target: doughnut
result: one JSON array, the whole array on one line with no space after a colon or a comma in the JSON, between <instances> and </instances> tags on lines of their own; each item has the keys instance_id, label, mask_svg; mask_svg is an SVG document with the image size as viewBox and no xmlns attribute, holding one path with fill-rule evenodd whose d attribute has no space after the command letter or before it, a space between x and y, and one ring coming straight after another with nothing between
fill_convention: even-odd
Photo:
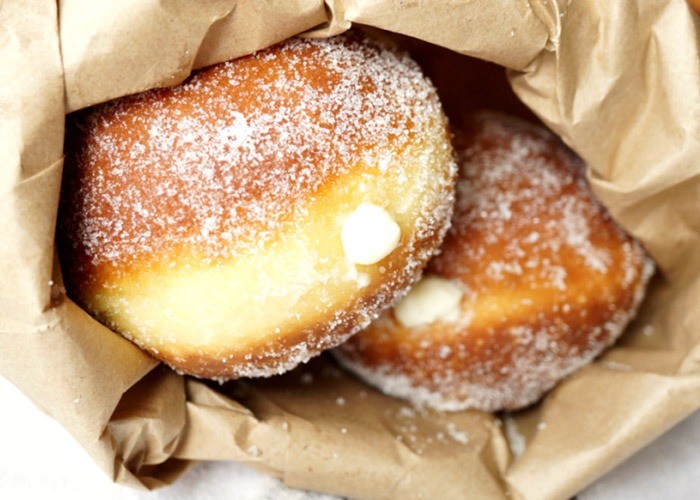
<instances>
[{"instance_id":1,"label":"doughnut","mask_svg":"<svg viewBox=\"0 0 700 500\"><path fill-rule=\"evenodd\" d=\"M488 111L473 114L454 134L459 168L455 212L440 254L431 260L423 278L395 308L385 313L367 329L332 352L342 365L387 394L410 400L416 405L449 411L472 409L490 411L519 409L536 401L562 378L587 364L619 336L637 311L654 266L638 242L623 232L595 199L585 178L583 162L547 130L509 116Z\"/></svg>"},{"instance_id":2,"label":"doughnut","mask_svg":"<svg viewBox=\"0 0 700 500\"><path fill-rule=\"evenodd\" d=\"M357 33L321 40L292 39L258 53L198 71L182 84L123 98L71 115L67 123L66 156L57 229L57 248L68 296L92 316L180 372L221 381L243 377L263 377L281 373L346 340L394 302L417 279L445 235L452 214L457 169L447 123L434 87L409 57Z\"/></svg>"}]
</instances>

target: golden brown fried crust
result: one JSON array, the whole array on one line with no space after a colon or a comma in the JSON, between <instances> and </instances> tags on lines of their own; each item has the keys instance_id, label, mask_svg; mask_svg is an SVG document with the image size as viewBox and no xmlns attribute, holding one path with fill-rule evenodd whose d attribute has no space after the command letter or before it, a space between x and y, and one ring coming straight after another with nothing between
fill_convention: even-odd
<instances>
[{"instance_id":1,"label":"golden brown fried crust","mask_svg":"<svg viewBox=\"0 0 700 500\"><path fill-rule=\"evenodd\" d=\"M461 305L461 321L439 321L423 327L406 328L390 312L335 352L343 364L389 393L448 410L475 408L488 411L520 408L535 401L564 376L588 362L616 338L636 312L653 267L639 244L621 231L595 199L585 181L581 161L552 135L516 119L490 113L476 114L466 128L456 134L460 168L456 211L440 254L431 261L426 273L458 282L465 292Z\"/></svg>"},{"instance_id":2,"label":"golden brown fried crust","mask_svg":"<svg viewBox=\"0 0 700 500\"><path fill-rule=\"evenodd\" d=\"M246 117L254 113L273 114L276 102L265 100L261 88L267 85L273 85L297 63L281 58L257 58L249 56L235 60L235 71L247 76L232 85L220 85L226 76L226 66L218 65L196 72L199 87L217 86L216 98L212 99L211 93L193 88L185 91L180 87L163 88L128 97L77 113L69 118L66 139L66 176L62 198L62 223L71 225L71 214L89 211L92 219L115 219L114 207L109 197L84 197L80 189L96 182L98 178L116 192L127 192L128 187L139 186L132 202L139 202L158 210L159 216L176 218L177 224L158 224L149 226L149 238L155 242L166 242L176 228L178 238L184 239L200 231L197 214L201 207L186 204L176 197L163 198L158 190L165 177L176 192L185 192L193 188L185 180L173 175L171 170L154 162L147 179L141 170L128 168L128 158L124 158L124 168L115 168L115 158L101 143L108 137L123 146L115 154L128 157L134 144L151 142L148 126L154 123L164 108L173 116L189 117L199 108L207 108L212 115L226 116L231 103L235 103L237 112ZM229 192L244 192L249 204L273 196L281 206L295 207L316 191L318 185L326 186L339 181L340 169L318 168L311 177L303 170L308 164L323 165L331 155L327 148L331 144L304 150L303 162L296 158L280 158L273 147L261 152L264 157L256 169L251 169L243 162L225 162L217 158L209 158L210 168L218 172L225 170L230 181ZM82 245L73 238L66 242L74 227L59 234L60 248L71 257L63 259L71 268L66 277L82 287L108 282L113 275L158 264L158 253L151 251L123 253L95 264ZM303 73L306 85L319 89L329 88L343 76L341 72L329 72L315 59L309 57L318 48L310 46L300 48L297 55L300 61L306 60ZM274 165L295 181L295 190L281 190L273 177L265 175L266 170ZM248 234L253 235L266 229L252 213L240 212L236 224L248 227ZM164 157L153 156L153 160L174 161L192 149L192 143L177 141ZM276 93L286 95L282 100L301 108L296 89L276 88ZM136 232L141 220L127 217L120 220L122 233ZM270 211L267 223L280 222L290 218L291 211ZM266 141L271 145L284 141L279 130L272 129ZM226 243L228 254L250 242L233 240ZM357 135L357 150L367 150L371 146L363 135ZM220 190L213 202L225 207L227 191ZM170 248L157 248L161 252L193 251L190 246L179 250L176 243ZM303 112L320 122L319 110L304 108ZM179 126L178 120L171 120L165 125L174 130ZM221 232L212 234L212 240L223 241ZM369 82L361 92L373 92ZM224 225L215 229L222 232Z\"/></svg>"},{"instance_id":3,"label":"golden brown fried crust","mask_svg":"<svg viewBox=\"0 0 700 500\"><path fill-rule=\"evenodd\" d=\"M202 377L223 379L278 374L345 340L395 300L416 279L444 237L452 210L456 172L446 120L434 89L411 60L360 36L352 35L325 40L291 40L259 53L199 71L183 85L127 97L77 113L68 119L65 166L56 242L69 296L105 324L180 371ZM276 273L289 280L270 283L277 293L292 281L291 288L307 286L307 274L285 276L293 257L314 253L312 284L285 303L285 310L265 309L264 301L254 296L240 308L269 327L251 342L225 343L250 325L235 322L235 314L214 312L210 330L199 335L197 318L207 320L211 304L202 299L197 313L188 318L186 287L195 282L206 293L200 277L218 273L232 276L240 262L249 263L246 286L254 288ZM341 255L339 222L363 201L384 204L402 227L400 246L378 264L355 267ZM347 280L349 267L364 278L344 287L342 298L323 296L324 290ZM169 307L171 289L153 289L160 281L172 284L175 307L155 318L155 310ZM225 292L241 297L254 293L243 287ZM399 194L409 189L418 194L408 204ZM306 302L303 314L293 310L294 301ZM269 262L271 255L280 255L291 260ZM239 280L236 275L220 288Z\"/></svg>"}]
</instances>

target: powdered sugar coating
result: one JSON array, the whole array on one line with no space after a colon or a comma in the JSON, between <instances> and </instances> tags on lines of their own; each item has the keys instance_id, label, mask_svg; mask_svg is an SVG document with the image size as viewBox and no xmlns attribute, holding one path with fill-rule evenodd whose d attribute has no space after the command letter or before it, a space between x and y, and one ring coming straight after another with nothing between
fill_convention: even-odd
<instances>
[{"instance_id":1,"label":"powdered sugar coating","mask_svg":"<svg viewBox=\"0 0 700 500\"><path fill-rule=\"evenodd\" d=\"M544 130L501 115L485 113L475 116L457 142L460 169L456 211L441 253L429 263L428 272L451 280L465 291L458 319L438 321L424 327L404 328L390 313L383 316L367 330L336 351L341 362L365 380L392 395L411 400L415 404L451 411L474 408L488 411L519 408L531 404L560 379L586 365L618 336L636 313L654 267L638 243L623 233L596 200L585 180L581 161Z\"/></svg>"},{"instance_id":2,"label":"powdered sugar coating","mask_svg":"<svg viewBox=\"0 0 700 500\"><path fill-rule=\"evenodd\" d=\"M247 58L245 67L238 60L222 64L217 71L199 72L181 86L156 90L117 100L78 116L72 126L85 132L67 146L81 170L72 176L69 170L67 181L74 184L74 202L80 205L70 220L62 221L76 237L70 243L81 248L96 266L106 262L115 268L143 255L179 246L195 248L204 259L229 258L239 247L254 241L260 246L277 232L295 210L303 210L303 201L331 179L344 175L364 159L379 169L399 168L394 155L410 142L426 140L413 134L435 130L431 123L441 116L440 104L415 63L408 56L342 37L326 40L289 40L278 50L265 50ZM250 60L273 65L278 60L288 74L262 73ZM313 73L306 74L309 56L315 58ZM154 181L157 197L149 196ZM277 203L274 194L286 193Z\"/></svg>"},{"instance_id":3,"label":"powdered sugar coating","mask_svg":"<svg viewBox=\"0 0 700 500\"><path fill-rule=\"evenodd\" d=\"M268 50L197 73L179 87L149 91L82 112L69 123L66 169L59 220L59 250L69 293L93 314L150 352L184 372L218 379L279 374L347 338L377 315L418 276L445 233L453 205L455 169L444 116L434 89L411 59L361 37L352 35L323 40L290 40ZM356 267L341 257L339 231L342 218L363 201L381 203L402 225L400 246L376 266ZM247 330L259 343L248 346ZM245 279L233 272L241 265ZM387 195L376 201L378 191Z\"/></svg>"}]
</instances>

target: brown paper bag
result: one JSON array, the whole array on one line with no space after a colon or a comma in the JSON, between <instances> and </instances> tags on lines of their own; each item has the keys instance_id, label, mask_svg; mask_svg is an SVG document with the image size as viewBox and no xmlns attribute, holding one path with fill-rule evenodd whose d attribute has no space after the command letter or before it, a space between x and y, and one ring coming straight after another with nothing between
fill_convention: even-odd
<instances>
[{"instance_id":1,"label":"brown paper bag","mask_svg":"<svg viewBox=\"0 0 700 500\"><path fill-rule=\"evenodd\" d=\"M0 11L0 241L0 372L24 391L42 409L62 423L115 481L152 488L175 480L193 460L240 460L283 479L291 486L362 498L567 498L700 407L700 23L683 0L576 0L496 0L395 2L377 0L291 1L220 0L203 3L183 0L89 2L85 0L5 0ZM309 36L328 36L357 24L399 33L506 66L514 90L525 104L588 162L595 190L619 222L644 243L661 268L640 316L618 345L594 364L564 381L536 407L518 414L497 416L476 412L448 414L414 410L363 385L322 357L287 375L261 381L241 381L220 386L178 376L90 318L64 295L52 241L60 182L64 113L155 86L179 83L191 69L239 56L307 30ZM433 62L433 76L439 84L442 66Z\"/></svg>"}]
</instances>

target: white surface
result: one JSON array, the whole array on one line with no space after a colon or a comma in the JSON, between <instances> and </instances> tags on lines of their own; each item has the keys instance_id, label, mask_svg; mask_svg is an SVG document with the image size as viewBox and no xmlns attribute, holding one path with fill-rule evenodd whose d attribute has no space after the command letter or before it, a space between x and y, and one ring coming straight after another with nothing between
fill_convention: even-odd
<instances>
[{"instance_id":1,"label":"white surface","mask_svg":"<svg viewBox=\"0 0 700 500\"><path fill-rule=\"evenodd\" d=\"M112 484L102 472L59 424L37 410L14 386L0 376L0 398L3 402L3 411L0 418L0 499L44 498L60 499L143 500L216 500L233 497L237 500L296 500L329 498L319 495L310 495L285 488L280 482L236 463L209 463L198 466L170 487L152 492L141 492ZM668 499L681 500L698 498L700 484L700 413L696 413L652 445L641 452L580 495L579 500L625 500Z\"/></svg>"},{"instance_id":2,"label":"white surface","mask_svg":"<svg viewBox=\"0 0 700 500\"><path fill-rule=\"evenodd\" d=\"M696 499L700 497L700 412L696 412L649 446L633 456L578 496L578 500L657 500L661 499L684 500Z\"/></svg>"},{"instance_id":3,"label":"white surface","mask_svg":"<svg viewBox=\"0 0 700 500\"><path fill-rule=\"evenodd\" d=\"M226 499L247 500L273 499L278 500L300 500L310 498L320 500L323 496L288 489L278 481L242 465L231 462L209 463L200 465L189 472L173 486L151 492L136 490L113 484L87 454L57 422L42 413L16 388L0 376L0 399L3 403L3 411L0 417L0 499L50 498L54 500L70 499L75 500L216 500Z\"/></svg>"}]
</instances>

